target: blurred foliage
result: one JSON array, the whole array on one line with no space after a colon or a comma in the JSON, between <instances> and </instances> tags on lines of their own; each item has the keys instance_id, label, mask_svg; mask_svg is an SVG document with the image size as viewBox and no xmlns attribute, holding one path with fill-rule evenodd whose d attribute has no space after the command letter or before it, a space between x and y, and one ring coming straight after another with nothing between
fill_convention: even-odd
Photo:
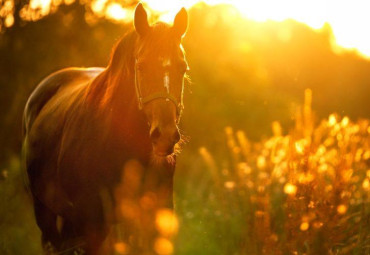
<instances>
[{"instance_id":1,"label":"blurred foliage","mask_svg":"<svg viewBox=\"0 0 370 255\"><path fill-rule=\"evenodd\" d=\"M26 192L22 176L20 172L20 163L18 157L13 157L6 163L6 167L0 169L0 230L0 254L4 255L25 254L25 250L27 254L41 254L40 236L40 232L36 225L34 218L31 200Z\"/></svg>"},{"instance_id":2,"label":"blurred foliage","mask_svg":"<svg viewBox=\"0 0 370 255\"><path fill-rule=\"evenodd\" d=\"M269 131L265 128L275 119L280 119L284 128L294 121L294 107L299 101L300 95L305 88L311 88L316 96L312 106L317 110L318 116L323 117L333 112L349 115L354 118L361 117L370 117L367 104L370 87L367 73L370 66L369 62L349 52L341 55L334 54L330 47L331 34L330 27L325 27L321 32L316 32L301 24L292 21L260 23L244 19L234 13L232 8L225 6L208 7L204 4L190 10L190 25L184 44L191 69L190 74L193 84L187 89L184 122L184 129L192 139L190 145L195 147L221 140L220 130L225 126L246 127L247 134L253 139L258 139ZM7 158L12 152L18 151L20 145L21 115L27 98L38 82L53 71L70 66L106 66L113 43L133 25L113 24L103 19L98 20L94 25L87 25L85 18L85 7L76 2L70 5L61 5L58 11L38 21L13 26L0 35L0 82L1 86L0 101L0 140L4 153L0 153L0 162Z\"/></svg>"},{"instance_id":3,"label":"blurred foliage","mask_svg":"<svg viewBox=\"0 0 370 255\"><path fill-rule=\"evenodd\" d=\"M292 21L260 23L243 19L224 6L214 6L199 5L190 10L190 26L184 41L192 82L186 91L182 128L190 140L179 159L176 177L176 206L182 223L176 247L178 254L246 254L261 254L263 247L270 247L272 242L286 252L288 248L282 246L282 242L291 241L289 233L296 231L299 237L293 245L301 255L313 244L303 240L318 242L334 229L326 225L316 232L311 228L303 233L299 233L300 219L311 210L283 193L283 183L274 180L263 195L270 196L262 215L271 215L269 226L270 239L264 240L265 233L255 233L252 227L259 224L254 213L261 210L250 199L251 195L260 197L260 191L242 186L236 174L239 168L230 152L231 148L223 145L225 139L222 131L227 126L243 130L253 147L247 159L242 160L253 168L252 181L259 181L257 160L273 133L270 129L271 122L278 120L284 131L300 122L297 110L304 89L310 88L315 96L311 106L316 112L310 116L312 128L319 120L334 112L349 116L356 121L359 117L370 118L369 105L370 86L368 73L370 63L351 52L338 55L331 50L331 31L329 26L315 32L305 25ZM24 190L17 156L20 150L22 112L28 97L39 81L52 72L67 66L106 66L113 43L133 25L114 24L102 19L86 23L86 5L75 2L67 5L62 4L50 14L36 22L23 23L15 18L14 25L0 33L0 170L8 174L0 182L0 191L2 195L0 246L0 254L23 254L20 249L27 249L27 254L39 254L39 235L33 219L31 206ZM355 219L344 217L364 212L361 205L347 207L348 214L332 219L332 223L345 221L349 224L358 224ZM215 159L214 169L218 169L212 176L198 153L198 148L203 147L203 158L206 152ZM298 189L297 194L303 190L304 202L309 198L311 184L306 186L289 179ZM298 162L316 153L316 146L294 159L283 159ZM353 166L354 176L359 176L359 181L363 181L364 169ZM290 208L297 208L292 221L287 220ZM332 243L340 245L353 240L344 238ZM293 150L290 145L283 145L289 155ZM294 142L307 137L298 137L290 134ZM270 177L272 165L263 171ZM336 180L328 178L329 185L336 185ZM335 207L342 200L330 200ZM357 233L366 234L366 229L360 229ZM360 223L369 225L362 216ZM212 178L219 175L219 184ZM290 178L289 172L284 172L285 178ZM360 184L355 182L354 187L360 189ZM361 149L362 145L357 144L354 149ZM335 208L328 211L334 215ZM228 174L224 174L223 169L228 169ZM281 132L280 137L288 135ZM349 189L353 186L342 186ZM346 200L345 205L351 202Z\"/></svg>"},{"instance_id":4,"label":"blurred foliage","mask_svg":"<svg viewBox=\"0 0 370 255\"><path fill-rule=\"evenodd\" d=\"M273 136L266 138L259 142L251 142L242 130L235 131L230 127L225 127L227 155L213 154L205 147L201 147L199 152L204 162L195 161L188 167L189 172L183 174L190 180L197 180L197 184L179 182L182 197L179 201L177 210L182 218L178 248L180 254L197 254L202 249L203 254L369 254L370 240L370 131L369 120L361 120L355 123L347 117L342 118L333 114L321 121L319 125L314 126L310 107L311 93L307 90L306 103L302 111L297 111L296 126L285 136L278 121L272 124ZM183 246L184 239L197 245Z\"/></svg>"}]
</instances>

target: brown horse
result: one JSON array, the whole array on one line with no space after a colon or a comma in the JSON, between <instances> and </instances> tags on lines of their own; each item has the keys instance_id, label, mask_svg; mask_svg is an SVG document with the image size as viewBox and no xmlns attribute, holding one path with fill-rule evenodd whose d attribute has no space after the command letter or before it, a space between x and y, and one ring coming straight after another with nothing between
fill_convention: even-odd
<instances>
[{"instance_id":1,"label":"brown horse","mask_svg":"<svg viewBox=\"0 0 370 255\"><path fill-rule=\"evenodd\" d=\"M74 247L82 248L85 254L101 254L102 244L118 217L115 212L119 202L131 200L135 202L149 193L155 208L173 208L172 192L176 150L180 137L178 126L183 106L184 75L188 68L180 41L187 29L188 17L185 9L181 9L175 18L173 26L159 22L152 26L148 24L146 12L140 3L135 10L134 25L135 29L123 36L114 48L109 65L105 68L67 68L52 74L40 83L30 97L24 110L24 134L23 157L28 177L29 187L33 198L36 221L42 233L42 242L45 250L51 249L62 254L76 252ZM134 211L141 215L147 213L150 224L139 227L131 222L136 215L120 218L126 228L122 234L125 242L132 246L130 254L140 254L151 250L143 244L142 238L154 236L153 224L154 210L146 207L146 211ZM117 197L117 188L120 184L125 186L119 190L127 190L122 195L129 199L123 200ZM135 179L135 191L129 190ZM125 173L127 165L135 167Z\"/></svg>"}]
</instances>

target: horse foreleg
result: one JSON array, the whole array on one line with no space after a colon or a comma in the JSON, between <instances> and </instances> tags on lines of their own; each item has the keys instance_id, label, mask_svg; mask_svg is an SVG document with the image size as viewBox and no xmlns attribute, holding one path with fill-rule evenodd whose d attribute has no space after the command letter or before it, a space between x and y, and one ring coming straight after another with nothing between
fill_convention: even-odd
<instances>
[{"instance_id":1,"label":"horse foreleg","mask_svg":"<svg viewBox=\"0 0 370 255\"><path fill-rule=\"evenodd\" d=\"M57 227L57 215L53 212L40 201L36 198L34 198L34 210L36 222L42 233L41 239L43 248L45 252L50 253L52 249L58 250L61 243L60 234Z\"/></svg>"}]
</instances>

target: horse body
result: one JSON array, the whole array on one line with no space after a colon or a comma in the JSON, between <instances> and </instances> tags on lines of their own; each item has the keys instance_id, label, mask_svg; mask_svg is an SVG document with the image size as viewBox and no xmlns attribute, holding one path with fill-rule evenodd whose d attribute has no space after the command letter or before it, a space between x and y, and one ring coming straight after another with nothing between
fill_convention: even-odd
<instances>
[{"instance_id":1,"label":"horse body","mask_svg":"<svg viewBox=\"0 0 370 255\"><path fill-rule=\"evenodd\" d=\"M51 75L41 82L29 99L24 112L24 140L23 157L27 171L30 191L33 197L36 221L42 232L42 239L44 246L51 244L55 250L60 251L70 248L82 241L86 254L97 254L113 223L123 219L126 228L124 235L127 243L129 238L143 239L155 236L154 218L155 210L137 212L141 216L145 214L150 223L145 226L137 227L142 223L134 224L135 219L122 217L115 209L124 201L137 201L147 194L154 194L156 203L155 208L173 208L172 194L174 167L174 155L162 157L159 164L153 164L153 151L172 153L174 144L178 141L177 120L175 104L161 98L147 103L142 110L138 108L136 63L138 54L146 42L143 33L136 29L122 38L114 50L111 61L107 68L90 68L86 69L70 68L59 71ZM142 240L132 244L134 255L151 249L142 247ZM140 3L135 14L145 23L146 14ZM168 26L160 25L154 31L160 30L173 32ZM138 163L135 169L124 169L134 161ZM117 199L117 189L125 190ZM178 75L171 75L173 79L184 75L180 71ZM168 70L166 86L168 87ZM164 160L168 157L173 160Z\"/></svg>"},{"instance_id":2,"label":"horse body","mask_svg":"<svg viewBox=\"0 0 370 255\"><path fill-rule=\"evenodd\" d=\"M78 236L88 232L105 234L106 223L103 214L100 190L115 186L120 179L120 173L125 162L133 151L125 146L123 134L119 132L111 133L112 129L117 131L120 127L112 127L111 115L112 108L99 112L86 98L87 91L93 80L102 70L96 70L68 69L54 74L45 79L31 97L25 111L25 159L30 186L35 202L35 213L38 224L43 232L43 241L51 241L54 246L59 246L61 232L56 225L57 216L63 217L66 225L70 224L74 226L73 233L67 234ZM69 236L70 240L75 237Z\"/></svg>"},{"instance_id":3,"label":"horse body","mask_svg":"<svg viewBox=\"0 0 370 255\"><path fill-rule=\"evenodd\" d=\"M81 109L81 95L86 88L90 79L97 75L99 71L92 72L85 70L72 68L60 71L51 75L44 80L40 84L31 96L25 108L24 117L25 149L26 153L25 158L28 173L30 180L31 189L38 199L47 204L55 211L60 212L61 204L55 197L60 185L56 185L57 181L56 178L61 171L60 160L63 156L61 152L67 145L63 144L63 140L67 140L65 136L78 131L76 130L69 130L69 132L64 132L68 127L68 122L78 116L78 110ZM53 201L58 201L58 203L54 205ZM51 192L45 192L48 188ZM78 156L78 150L76 154Z\"/></svg>"},{"instance_id":4,"label":"horse body","mask_svg":"<svg viewBox=\"0 0 370 255\"><path fill-rule=\"evenodd\" d=\"M153 169L149 167L150 159L150 139L148 133L148 127L133 98L134 90L122 92L121 103L125 104L128 100L133 102L128 106L109 104L102 108L88 100L89 91L96 80L106 75L107 70L101 69L67 69L51 75L42 82L31 96L25 111L25 160L30 186L35 202L35 213L38 224L43 232L44 242L51 241L54 246L66 247L62 242L66 239L72 240L91 232L92 236L87 238L94 250L99 249L92 243L100 243L109 231L109 225L116 220L111 211L107 212L103 206L106 202L107 196L102 197L102 192L108 191L109 203L115 204L114 189L119 184L125 163L132 159L137 160L148 172L143 174L142 178L161 179L170 180L166 186L168 190L168 195L160 207L172 208L172 181L174 165L169 163L164 166L157 167L158 174L153 173ZM62 217L64 221L64 232L57 228L57 217ZM144 185L140 192L143 196L151 187ZM127 81L126 88L134 88L133 84Z\"/></svg>"}]
</instances>

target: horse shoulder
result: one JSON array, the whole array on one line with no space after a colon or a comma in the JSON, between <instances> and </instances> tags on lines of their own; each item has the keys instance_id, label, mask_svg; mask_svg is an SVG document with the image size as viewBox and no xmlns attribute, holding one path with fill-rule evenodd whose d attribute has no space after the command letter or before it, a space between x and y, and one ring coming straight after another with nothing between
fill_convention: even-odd
<instances>
[{"instance_id":1,"label":"horse shoulder","mask_svg":"<svg viewBox=\"0 0 370 255\"><path fill-rule=\"evenodd\" d=\"M81 97L84 88L88 85L89 81L99 74L104 69L75 69L69 68L57 72L49 76L40 83L32 94L26 106L24 113L24 145L23 158L30 179L31 189L39 189L32 192L41 195L46 185L50 185L55 182L58 171L58 161L63 139L66 120L69 115L73 114L73 110L81 105ZM47 198L39 198L47 203ZM50 200L53 200L55 194L50 196Z\"/></svg>"},{"instance_id":2,"label":"horse shoulder","mask_svg":"<svg viewBox=\"0 0 370 255\"><path fill-rule=\"evenodd\" d=\"M101 68L66 68L53 73L48 76L40 82L32 93L27 102L25 108L23 116L23 134L27 133L27 130L31 128L35 119L47 102L57 94L59 90L69 85L82 83L91 80L97 76L105 69Z\"/></svg>"}]
</instances>

